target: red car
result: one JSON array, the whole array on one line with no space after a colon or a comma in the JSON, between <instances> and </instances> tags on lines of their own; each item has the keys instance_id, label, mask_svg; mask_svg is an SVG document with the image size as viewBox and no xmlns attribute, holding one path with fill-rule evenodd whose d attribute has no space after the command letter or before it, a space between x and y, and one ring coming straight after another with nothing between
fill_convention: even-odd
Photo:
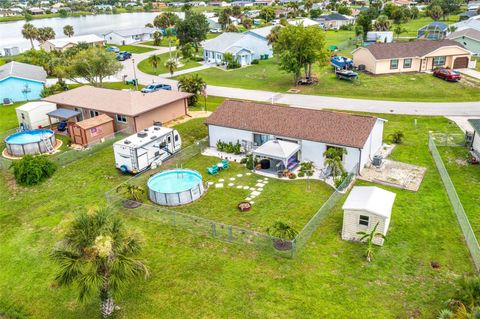
<instances>
[{"instance_id":1,"label":"red car","mask_svg":"<svg viewBox=\"0 0 480 319\"><path fill-rule=\"evenodd\" d=\"M461 74L451 69L442 68L438 68L433 71L433 75L436 77L449 81L456 82L460 80L461 78Z\"/></svg>"}]
</instances>

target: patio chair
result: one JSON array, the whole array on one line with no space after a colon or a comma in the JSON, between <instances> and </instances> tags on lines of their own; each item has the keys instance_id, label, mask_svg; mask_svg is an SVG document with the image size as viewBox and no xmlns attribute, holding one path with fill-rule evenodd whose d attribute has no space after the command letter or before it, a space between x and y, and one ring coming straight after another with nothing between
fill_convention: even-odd
<instances>
[{"instance_id":1,"label":"patio chair","mask_svg":"<svg viewBox=\"0 0 480 319\"><path fill-rule=\"evenodd\" d=\"M332 168L329 166L326 167L321 170L320 171L320 178L322 179L326 179L332 175Z\"/></svg>"},{"instance_id":2,"label":"patio chair","mask_svg":"<svg viewBox=\"0 0 480 319\"><path fill-rule=\"evenodd\" d=\"M218 169L216 165L212 166L208 168L207 167L207 171L210 175L214 175L218 174Z\"/></svg>"},{"instance_id":3,"label":"patio chair","mask_svg":"<svg viewBox=\"0 0 480 319\"><path fill-rule=\"evenodd\" d=\"M3 105L9 105L13 104L13 100L9 98L4 98L3 101Z\"/></svg>"},{"instance_id":4,"label":"patio chair","mask_svg":"<svg viewBox=\"0 0 480 319\"><path fill-rule=\"evenodd\" d=\"M59 123L57 127L58 131L61 132L65 131L67 127L67 122L63 121Z\"/></svg>"},{"instance_id":5,"label":"patio chair","mask_svg":"<svg viewBox=\"0 0 480 319\"><path fill-rule=\"evenodd\" d=\"M229 165L228 160L224 159L225 160L222 160L220 164L221 164L222 170L228 169L229 167Z\"/></svg>"}]
</instances>

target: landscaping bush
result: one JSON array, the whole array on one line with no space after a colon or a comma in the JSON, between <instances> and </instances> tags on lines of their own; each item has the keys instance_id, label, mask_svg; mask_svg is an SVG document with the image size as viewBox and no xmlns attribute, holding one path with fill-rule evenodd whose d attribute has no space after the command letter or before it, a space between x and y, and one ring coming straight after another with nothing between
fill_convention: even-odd
<instances>
[{"instance_id":1,"label":"landscaping bush","mask_svg":"<svg viewBox=\"0 0 480 319\"><path fill-rule=\"evenodd\" d=\"M56 164L49 160L47 156L44 155L40 156L35 156L27 155L20 160L12 162L11 167L13 169L14 175L16 180L18 184L29 186L38 184L45 180L53 175L57 168Z\"/></svg>"},{"instance_id":2,"label":"landscaping bush","mask_svg":"<svg viewBox=\"0 0 480 319\"><path fill-rule=\"evenodd\" d=\"M288 178L291 179L296 179L296 177L297 177L295 173L291 173L291 171L288 175Z\"/></svg>"},{"instance_id":3,"label":"landscaping bush","mask_svg":"<svg viewBox=\"0 0 480 319\"><path fill-rule=\"evenodd\" d=\"M390 134L392 143L397 144L401 144L403 141L404 137L404 133L401 131L395 131L391 136Z\"/></svg>"},{"instance_id":4,"label":"landscaping bush","mask_svg":"<svg viewBox=\"0 0 480 319\"><path fill-rule=\"evenodd\" d=\"M227 143L220 140L216 143L217 150L228 153L232 153L237 155L241 153L241 146L239 142L237 141L236 145L231 142Z\"/></svg>"},{"instance_id":5,"label":"landscaping bush","mask_svg":"<svg viewBox=\"0 0 480 319\"><path fill-rule=\"evenodd\" d=\"M256 164L257 164L253 157L253 154L252 156L251 154L246 157L246 168L250 170L253 170Z\"/></svg>"},{"instance_id":6,"label":"landscaping bush","mask_svg":"<svg viewBox=\"0 0 480 319\"><path fill-rule=\"evenodd\" d=\"M260 61L257 59L253 59L255 60L252 60L251 64L254 65L258 65Z\"/></svg>"},{"instance_id":7,"label":"landscaping bush","mask_svg":"<svg viewBox=\"0 0 480 319\"><path fill-rule=\"evenodd\" d=\"M249 158L245 157L240 160L240 164L246 164L248 159Z\"/></svg>"},{"instance_id":8,"label":"landscaping bush","mask_svg":"<svg viewBox=\"0 0 480 319\"><path fill-rule=\"evenodd\" d=\"M298 173L298 177L304 177L305 175L305 173L301 171Z\"/></svg>"}]
</instances>

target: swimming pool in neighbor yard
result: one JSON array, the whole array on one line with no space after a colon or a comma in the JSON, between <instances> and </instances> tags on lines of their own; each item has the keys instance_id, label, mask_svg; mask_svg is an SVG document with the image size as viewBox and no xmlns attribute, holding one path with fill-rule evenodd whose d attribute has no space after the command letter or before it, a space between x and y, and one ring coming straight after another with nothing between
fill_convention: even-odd
<instances>
[{"instance_id":1,"label":"swimming pool in neighbor yard","mask_svg":"<svg viewBox=\"0 0 480 319\"><path fill-rule=\"evenodd\" d=\"M171 170L167 170L151 176L147 183L149 190L149 198L154 202L161 205L172 206L177 206L192 202L201 197L204 192L203 181L201 174L197 171L186 169L175 169Z\"/></svg>"}]
</instances>

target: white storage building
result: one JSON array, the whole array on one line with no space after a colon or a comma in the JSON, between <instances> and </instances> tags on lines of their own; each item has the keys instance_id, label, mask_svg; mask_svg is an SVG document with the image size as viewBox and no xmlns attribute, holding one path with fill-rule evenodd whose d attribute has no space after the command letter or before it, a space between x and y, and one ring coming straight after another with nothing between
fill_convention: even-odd
<instances>
[{"instance_id":1,"label":"white storage building","mask_svg":"<svg viewBox=\"0 0 480 319\"><path fill-rule=\"evenodd\" d=\"M378 222L376 232L386 235L390 224L392 209L396 194L374 186L355 186L351 191L342 208L344 212L342 232L342 240L359 240L363 236L356 233L360 232L370 232ZM374 244L382 246L384 241L383 237L377 236L373 240Z\"/></svg>"},{"instance_id":2,"label":"white storage building","mask_svg":"<svg viewBox=\"0 0 480 319\"><path fill-rule=\"evenodd\" d=\"M56 104L48 102L40 101L26 103L16 108L16 112L19 125L21 127L28 130L32 129L36 129L41 127L45 127L49 125L48 113L57 109Z\"/></svg>"}]
</instances>

